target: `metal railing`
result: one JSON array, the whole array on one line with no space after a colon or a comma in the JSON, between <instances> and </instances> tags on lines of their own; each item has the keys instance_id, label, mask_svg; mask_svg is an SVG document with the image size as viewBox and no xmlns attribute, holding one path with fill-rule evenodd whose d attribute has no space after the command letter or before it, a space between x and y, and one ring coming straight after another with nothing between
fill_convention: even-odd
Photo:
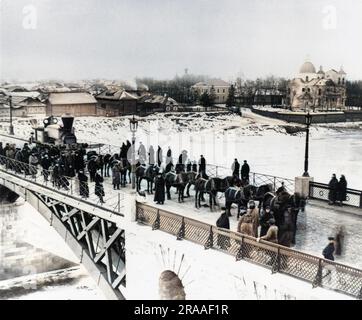
<instances>
[{"instance_id":1,"label":"metal railing","mask_svg":"<svg viewBox=\"0 0 362 320\"><path fill-rule=\"evenodd\" d=\"M254 172L250 172L249 176L249 180L251 184L257 187L263 185L268 184L272 185L274 192L280 187L283 181L286 189L289 193L294 193L294 180L292 179L282 177L259 173ZM87 151L94 151L98 154L102 155L120 153L120 146L87 141L83 140L80 142L88 144ZM206 174L211 177L223 177L230 176L232 172L231 168L226 168L228 167L212 164L207 164L206 169ZM173 164L176 165L178 161L178 158L172 158ZM165 164L167 158L165 155L163 158L163 163ZM155 150L155 160L157 160L156 156L157 150ZM7 136L8 138L17 139L13 137Z\"/></svg>"},{"instance_id":2,"label":"metal railing","mask_svg":"<svg viewBox=\"0 0 362 320\"><path fill-rule=\"evenodd\" d=\"M105 196L103 198L105 203L101 203L100 199L96 194L96 187L91 183L84 184L80 183L77 177L70 177L63 175L58 175L54 173L54 170L45 170L39 166L32 165L10 158L4 156L0 156L0 171L17 176L23 180L40 185L49 189L89 204L96 208L98 207L110 211L114 214L123 215L122 210L124 207L124 193L119 191L105 192ZM103 186L108 186L108 184L103 184ZM98 188L97 191L101 191Z\"/></svg>"},{"instance_id":3,"label":"metal railing","mask_svg":"<svg viewBox=\"0 0 362 320\"><path fill-rule=\"evenodd\" d=\"M231 255L235 257L236 261L243 260L254 263L269 269L274 273L281 273L310 283L315 287L321 287L334 290L362 300L362 270L328 260L262 240L258 243L255 238L211 225L192 219L137 202L136 217L138 222L152 227L153 230L160 230L176 236L177 240L187 240L203 246L206 250L212 248Z\"/></svg>"},{"instance_id":4,"label":"metal railing","mask_svg":"<svg viewBox=\"0 0 362 320\"><path fill-rule=\"evenodd\" d=\"M310 182L309 187L309 196L311 199L315 199L325 201L329 201L329 197L330 189L329 185L321 183L315 182ZM346 200L342 202L345 205L362 208L362 190L348 189L346 191Z\"/></svg>"},{"instance_id":5,"label":"metal railing","mask_svg":"<svg viewBox=\"0 0 362 320\"><path fill-rule=\"evenodd\" d=\"M272 185L274 192L281 186L283 181L286 189L289 193L294 193L294 180L286 178L253 172L250 172L249 176L249 180L250 184L258 187L262 185L268 184ZM210 164L208 163L206 173L210 176L219 177L223 177L231 175L231 168Z\"/></svg>"}]
</instances>

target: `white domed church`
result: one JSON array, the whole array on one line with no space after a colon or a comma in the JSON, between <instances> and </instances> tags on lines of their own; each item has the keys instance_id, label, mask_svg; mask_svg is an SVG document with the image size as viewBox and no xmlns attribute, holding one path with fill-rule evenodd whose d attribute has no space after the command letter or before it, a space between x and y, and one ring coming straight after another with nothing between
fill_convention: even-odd
<instances>
[{"instance_id":1,"label":"white domed church","mask_svg":"<svg viewBox=\"0 0 362 320\"><path fill-rule=\"evenodd\" d=\"M287 103L294 111L311 109L312 110L342 110L345 108L346 94L346 74L341 66L339 71L332 69L328 71L324 72L322 66L320 68L318 72L310 61L305 61L301 67L298 75L289 82L288 89Z\"/></svg>"}]
</instances>

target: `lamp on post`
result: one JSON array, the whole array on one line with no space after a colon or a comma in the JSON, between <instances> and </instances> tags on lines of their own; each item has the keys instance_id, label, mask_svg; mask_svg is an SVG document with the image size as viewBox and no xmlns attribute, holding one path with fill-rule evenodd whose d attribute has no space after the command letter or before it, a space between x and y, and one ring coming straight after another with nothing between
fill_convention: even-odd
<instances>
[{"instance_id":1,"label":"lamp on post","mask_svg":"<svg viewBox=\"0 0 362 320\"><path fill-rule=\"evenodd\" d=\"M136 187L136 183L135 170L136 165L135 160L136 162L135 155L135 142L136 138L135 135L137 131L138 127L138 120L134 118L136 117L133 114L133 118L130 121L130 130L132 133L132 147L131 145L132 151L132 161L131 165L132 173L132 189L135 189Z\"/></svg>"},{"instance_id":2,"label":"lamp on post","mask_svg":"<svg viewBox=\"0 0 362 320\"><path fill-rule=\"evenodd\" d=\"M9 99L9 104L10 116L10 120L9 133L10 135L14 135L14 130L12 122L12 113L13 109L12 96L9 96L8 101Z\"/></svg>"},{"instance_id":3,"label":"lamp on post","mask_svg":"<svg viewBox=\"0 0 362 320\"><path fill-rule=\"evenodd\" d=\"M309 149L309 128L312 122L312 116L308 109L308 113L305 116L306 131L306 136L305 153L304 170L303 177L309 177L308 169Z\"/></svg>"}]
</instances>

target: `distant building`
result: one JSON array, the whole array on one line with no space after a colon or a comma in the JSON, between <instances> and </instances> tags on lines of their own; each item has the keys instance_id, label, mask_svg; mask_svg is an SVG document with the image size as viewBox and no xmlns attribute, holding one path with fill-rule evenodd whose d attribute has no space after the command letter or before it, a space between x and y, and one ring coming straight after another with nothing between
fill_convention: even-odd
<instances>
[{"instance_id":1,"label":"distant building","mask_svg":"<svg viewBox=\"0 0 362 320\"><path fill-rule=\"evenodd\" d=\"M222 104L226 102L228 95L230 86L231 86L229 83L224 81L220 79L211 79L209 80L205 80L207 81L197 83L191 87L193 91L197 92L200 97L203 93L207 92L209 94L214 94L216 98L215 101L216 104Z\"/></svg>"},{"instance_id":2,"label":"distant building","mask_svg":"<svg viewBox=\"0 0 362 320\"><path fill-rule=\"evenodd\" d=\"M0 96L0 115L7 118L10 114L9 97L11 94L12 104L13 108L12 113L14 117L25 117L39 115L45 115L46 104L44 103L44 99L43 95L36 91L22 91L17 90L9 92L2 92Z\"/></svg>"},{"instance_id":3,"label":"distant building","mask_svg":"<svg viewBox=\"0 0 362 320\"><path fill-rule=\"evenodd\" d=\"M298 75L294 79L289 82L288 91L287 103L291 108L293 110L303 110L307 108L322 110L341 110L345 109L346 95L346 74L342 68L342 66L339 71L332 69L324 73L322 66L321 66L319 71L317 72L314 66L311 62L307 61L301 67Z\"/></svg>"},{"instance_id":4,"label":"distant building","mask_svg":"<svg viewBox=\"0 0 362 320\"><path fill-rule=\"evenodd\" d=\"M119 89L109 89L98 95L96 97L98 104L101 109L105 110L105 114L108 116L114 116L131 115L137 113L137 102L140 96L135 92L127 92L126 90L117 88Z\"/></svg>"},{"instance_id":5,"label":"distant building","mask_svg":"<svg viewBox=\"0 0 362 320\"><path fill-rule=\"evenodd\" d=\"M143 90L127 90L117 88L119 89L109 89L102 93L96 96L99 108L104 111L106 116L118 116L138 114L139 115L144 115L159 112L163 112L172 110L178 106L177 102L172 98L165 96L156 95Z\"/></svg>"},{"instance_id":6,"label":"distant building","mask_svg":"<svg viewBox=\"0 0 362 320\"><path fill-rule=\"evenodd\" d=\"M137 113L141 115L145 115L157 112L176 111L178 110L178 104L175 100L171 98L166 95L164 96L151 94L147 94L142 97L138 100L137 109Z\"/></svg>"},{"instance_id":7,"label":"distant building","mask_svg":"<svg viewBox=\"0 0 362 320\"><path fill-rule=\"evenodd\" d=\"M47 100L46 111L46 115L61 116L65 114L70 114L74 116L97 116L97 100L90 94L86 92L64 92L62 93L50 93Z\"/></svg>"},{"instance_id":8,"label":"distant building","mask_svg":"<svg viewBox=\"0 0 362 320\"><path fill-rule=\"evenodd\" d=\"M266 106L264 105L275 106L282 106L284 102L284 96L282 92L281 92L277 89L259 89L255 91L254 103L255 105L259 105Z\"/></svg>"}]
</instances>

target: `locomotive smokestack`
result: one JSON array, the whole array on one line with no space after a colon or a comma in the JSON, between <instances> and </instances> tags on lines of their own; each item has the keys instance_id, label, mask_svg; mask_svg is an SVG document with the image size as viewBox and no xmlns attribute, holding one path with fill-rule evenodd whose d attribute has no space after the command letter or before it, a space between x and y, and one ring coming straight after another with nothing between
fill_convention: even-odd
<instances>
[{"instance_id":1,"label":"locomotive smokestack","mask_svg":"<svg viewBox=\"0 0 362 320\"><path fill-rule=\"evenodd\" d=\"M73 123L74 121L74 117L70 115L65 115L60 119L62 119L63 127L64 132L72 132Z\"/></svg>"}]
</instances>

